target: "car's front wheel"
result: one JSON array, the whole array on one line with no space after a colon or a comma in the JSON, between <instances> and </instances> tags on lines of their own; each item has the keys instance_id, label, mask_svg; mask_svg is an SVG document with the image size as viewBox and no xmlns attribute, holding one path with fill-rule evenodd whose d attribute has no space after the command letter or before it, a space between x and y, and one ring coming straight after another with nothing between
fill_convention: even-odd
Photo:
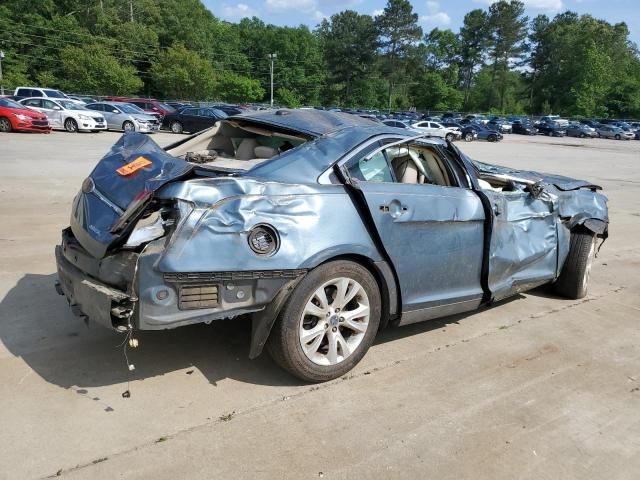
<instances>
[{"instance_id":1,"label":"car's front wheel","mask_svg":"<svg viewBox=\"0 0 640 480\"><path fill-rule=\"evenodd\" d=\"M0 117L0 132L11 132L12 130L12 126L10 122L7 118L2 117L1 119Z\"/></svg>"},{"instance_id":2,"label":"car's front wheel","mask_svg":"<svg viewBox=\"0 0 640 480\"><path fill-rule=\"evenodd\" d=\"M178 121L174 121L170 124L170 128L173 133L179 134L183 132L183 125Z\"/></svg>"},{"instance_id":3,"label":"car's front wheel","mask_svg":"<svg viewBox=\"0 0 640 480\"><path fill-rule=\"evenodd\" d=\"M616 134L614 138L617 140L620 140L621 138L622 137L618 134Z\"/></svg>"},{"instance_id":4,"label":"car's front wheel","mask_svg":"<svg viewBox=\"0 0 640 480\"><path fill-rule=\"evenodd\" d=\"M276 363L300 379L310 382L322 382L337 378L349 371L360 361L372 344L379 326L381 311L381 301L379 287L373 275L364 267L354 262L341 260L324 264L311 271L295 288L275 323L267 344L268 351Z\"/></svg>"},{"instance_id":5,"label":"car's front wheel","mask_svg":"<svg viewBox=\"0 0 640 480\"><path fill-rule=\"evenodd\" d=\"M124 132L134 132L135 130L135 126L133 122L129 121L125 121L123 124L122 128Z\"/></svg>"},{"instance_id":6,"label":"car's front wheel","mask_svg":"<svg viewBox=\"0 0 640 480\"><path fill-rule=\"evenodd\" d=\"M445 135L445 139L449 142L452 142L454 139L454 134L450 133L449 133Z\"/></svg>"},{"instance_id":7,"label":"car's front wheel","mask_svg":"<svg viewBox=\"0 0 640 480\"><path fill-rule=\"evenodd\" d=\"M473 139L473 134L469 132L467 132L464 136L464 140L467 142L471 142Z\"/></svg>"},{"instance_id":8,"label":"car's front wheel","mask_svg":"<svg viewBox=\"0 0 640 480\"><path fill-rule=\"evenodd\" d=\"M68 118L64 123L65 130L70 133L74 133L78 131L78 126L77 122L73 119L72 118Z\"/></svg>"},{"instance_id":9,"label":"car's front wheel","mask_svg":"<svg viewBox=\"0 0 640 480\"><path fill-rule=\"evenodd\" d=\"M593 233L586 230L572 231L570 239L570 249L564 264L560 275L554 286L556 292L561 295L571 299L580 299L587 295L589 278L592 265L596 250L596 244L597 238Z\"/></svg>"},{"instance_id":10,"label":"car's front wheel","mask_svg":"<svg viewBox=\"0 0 640 480\"><path fill-rule=\"evenodd\" d=\"M493 135L489 135L487 139L490 142L496 142L497 140L497 136Z\"/></svg>"}]
</instances>

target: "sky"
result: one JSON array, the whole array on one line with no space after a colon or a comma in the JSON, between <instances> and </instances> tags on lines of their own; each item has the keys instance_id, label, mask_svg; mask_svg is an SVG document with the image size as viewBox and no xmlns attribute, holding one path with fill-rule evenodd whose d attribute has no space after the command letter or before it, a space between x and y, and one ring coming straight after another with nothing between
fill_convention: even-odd
<instances>
[{"instance_id":1,"label":"sky","mask_svg":"<svg viewBox=\"0 0 640 480\"><path fill-rule=\"evenodd\" d=\"M313 28L324 18L346 9L351 9L363 14L375 15L381 13L387 0L203 0L204 4L218 17L235 23L244 17L257 16L267 23L284 26L295 26L305 24ZM630 39L640 46L640 0L524 0L527 15L531 18L539 14L546 14L551 17L558 13L569 10L603 19L611 23L626 22L630 30ZM476 8L486 8L493 0L410 0L420 19L420 24L426 33L435 27L442 28L450 28L457 32L462 23L464 15L469 11Z\"/></svg>"}]
</instances>

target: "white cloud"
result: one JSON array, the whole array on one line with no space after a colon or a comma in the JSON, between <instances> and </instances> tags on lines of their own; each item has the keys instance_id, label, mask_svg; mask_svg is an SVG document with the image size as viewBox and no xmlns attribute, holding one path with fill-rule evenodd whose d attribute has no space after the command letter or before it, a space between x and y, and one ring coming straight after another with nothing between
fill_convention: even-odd
<instances>
[{"instance_id":1,"label":"white cloud","mask_svg":"<svg viewBox=\"0 0 640 480\"><path fill-rule=\"evenodd\" d=\"M245 17L251 17L258 14L253 8L243 3L239 3L234 5L223 4L221 11L221 15L226 19L231 20L239 20Z\"/></svg>"},{"instance_id":2,"label":"white cloud","mask_svg":"<svg viewBox=\"0 0 640 480\"><path fill-rule=\"evenodd\" d=\"M434 25L440 25L445 26L451 24L451 18L447 13L440 9L440 5L438 1L426 1L427 9L427 14L420 16L420 21L427 24Z\"/></svg>"},{"instance_id":3,"label":"white cloud","mask_svg":"<svg viewBox=\"0 0 640 480\"><path fill-rule=\"evenodd\" d=\"M384 10L382 9L377 9L372 12L372 16L375 17L383 14Z\"/></svg>"},{"instance_id":4,"label":"white cloud","mask_svg":"<svg viewBox=\"0 0 640 480\"><path fill-rule=\"evenodd\" d=\"M525 4L526 8L537 10L541 10L551 12L556 12L564 9L564 5L562 0L521 0ZM475 0L475 1L483 4L490 5L498 0Z\"/></svg>"}]
</instances>

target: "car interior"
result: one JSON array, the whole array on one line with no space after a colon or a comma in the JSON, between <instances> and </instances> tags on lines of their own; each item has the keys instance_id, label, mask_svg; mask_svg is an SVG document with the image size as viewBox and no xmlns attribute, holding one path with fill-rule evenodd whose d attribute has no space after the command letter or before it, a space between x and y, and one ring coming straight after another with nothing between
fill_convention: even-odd
<instances>
[{"instance_id":1,"label":"car interior","mask_svg":"<svg viewBox=\"0 0 640 480\"><path fill-rule=\"evenodd\" d=\"M212 129L179 143L167 150L168 153L194 163L209 164L219 167L246 170L310 140L312 138L292 134L274 129L241 122L230 120L217 123Z\"/></svg>"}]
</instances>

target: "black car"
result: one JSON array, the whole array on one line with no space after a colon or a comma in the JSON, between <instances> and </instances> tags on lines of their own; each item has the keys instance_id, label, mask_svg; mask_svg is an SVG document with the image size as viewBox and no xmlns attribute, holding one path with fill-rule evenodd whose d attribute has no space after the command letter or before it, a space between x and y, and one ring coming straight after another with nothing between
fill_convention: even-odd
<instances>
[{"instance_id":1,"label":"black car","mask_svg":"<svg viewBox=\"0 0 640 480\"><path fill-rule=\"evenodd\" d=\"M186 107L193 107L195 106L190 103L184 102L163 102L177 110L179 110Z\"/></svg>"},{"instance_id":2,"label":"black car","mask_svg":"<svg viewBox=\"0 0 640 480\"><path fill-rule=\"evenodd\" d=\"M538 123L537 128L539 133L549 136L553 136L562 137L566 135L566 130L556 122L543 122L539 124Z\"/></svg>"},{"instance_id":3,"label":"black car","mask_svg":"<svg viewBox=\"0 0 640 480\"><path fill-rule=\"evenodd\" d=\"M457 128L463 133L461 138L468 142L472 141L477 139L478 135L477 130L470 125L463 125L459 123L450 121L442 123L443 126L451 128Z\"/></svg>"},{"instance_id":4,"label":"black car","mask_svg":"<svg viewBox=\"0 0 640 480\"><path fill-rule=\"evenodd\" d=\"M169 129L174 133L181 133L186 132L195 133L213 126L218 121L229 116L224 112L215 108L200 108L186 107L176 112L168 114L164 117L162 124L162 129Z\"/></svg>"},{"instance_id":5,"label":"black car","mask_svg":"<svg viewBox=\"0 0 640 480\"><path fill-rule=\"evenodd\" d=\"M512 133L516 134L529 135L537 135L538 131L535 126L528 122L516 121L512 124Z\"/></svg>"},{"instance_id":6,"label":"black car","mask_svg":"<svg viewBox=\"0 0 640 480\"><path fill-rule=\"evenodd\" d=\"M230 116L231 115L236 115L240 114L248 112L247 111L247 110L240 107L234 105L224 104L215 104L210 107L221 111L225 113Z\"/></svg>"}]
</instances>

